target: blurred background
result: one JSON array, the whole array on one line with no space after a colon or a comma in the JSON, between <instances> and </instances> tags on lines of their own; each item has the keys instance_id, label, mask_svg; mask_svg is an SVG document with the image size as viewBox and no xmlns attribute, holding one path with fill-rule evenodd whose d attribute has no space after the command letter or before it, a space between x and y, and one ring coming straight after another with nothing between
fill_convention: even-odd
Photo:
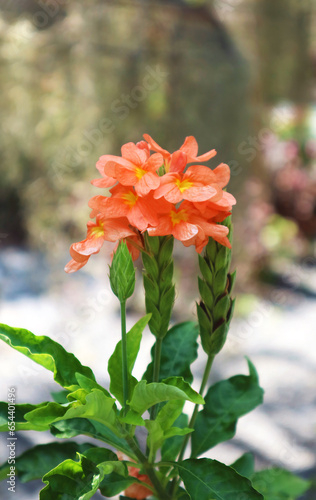
<instances>
[{"instance_id":1,"label":"blurred background","mask_svg":"<svg viewBox=\"0 0 316 500\"><path fill-rule=\"evenodd\" d=\"M148 133L167 150L178 149L187 134L197 137L201 154L215 147L219 154L208 165L213 168L222 161L231 165L230 191L239 201L234 209L234 266L238 269L236 313L227 345L214 364L213 381L246 371L245 353L255 362L265 394L265 405L240 421L235 439L217 447L208 455L229 464L248 449L255 454L258 468L273 465L289 468L304 477L316 478L316 342L315 338L316 306L316 6L313 0L98 0L1 0L0 11L0 320L11 325L27 328L39 335L49 335L92 367L101 383L107 383L106 364L119 338L118 305L110 293L107 274L111 246L107 247L76 275L66 275L62 269L69 259L68 245L85 238L89 197L100 193L89 181L99 175L94 165L101 154L119 154L122 143L141 140L142 133ZM50 398L50 391L58 389L49 374L3 344L1 348L1 399L7 399L7 386L17 387L17 402L38 402ZM195 250L176 245L178 294L173 321L188 320L195 314L197 262ZM145 312L139 263L138 288L129 305L130 325ZM19 433L18 454L31 444L49 441L49 434ZM36 482L17 486L20 500L36 499L43 484ZM137 375L142 375L153 340L149 332L144 337L142 361L136 368ZM203 366L201 360L194 365L197 381ZM6 449L0 450L1 461L6 460ZM315 498L315 491L303 498Z\"/></svg>"}]
</instances>

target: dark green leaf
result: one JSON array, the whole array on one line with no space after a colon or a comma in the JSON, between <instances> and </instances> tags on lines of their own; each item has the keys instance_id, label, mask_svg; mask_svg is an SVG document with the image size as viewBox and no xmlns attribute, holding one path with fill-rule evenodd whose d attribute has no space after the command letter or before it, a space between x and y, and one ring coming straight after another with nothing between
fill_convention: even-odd
<instances>
[{"instance_id":1,"label":"dark green leaf","mask_svg":"<svg viewBox=\"0 0 316 500\"><path fill-rule=\"evenodd\" d=\"M40 431L49 430L49 425L42 423L34 424L29 422L25 419L25 415L34 410L44 407L49 403L45 402L37 405L27 404L15 404L15 430L36 430ZM0 432L8 432L8 403L0 402Z\"/></svg>"},{"instance_id":2,"label":"dark green leaf","mask_svg":"<svg viewBox=\"0 0 316 500\"><path fill-rule=\"evenodd\" d=\"M249 480L237 474L235 470L217 461L209 459L190 459L179 464L179 473L184 483L186 489L192 500L235 500L239 498L250 500L263 500L262 495L254 490Z\"/></svg>"},{"instance_id":3,"label":"dark green leaf","mask_svg":"<svg viewBox=\"0 0 316 500\"><path fill-rule=\"evenodd\" d=\"M139 350L143 331L149 320L152 315L147 315L140 319L131 329L127 334L126 338L127 346L127 353L129 392L130 396L132 395L134 388L138 381L132 376L132 372ZM110 391L118 400L123 405L123 386L122 382L123 378L122 367L122 342L119 341L108 363L108 370L111 382L110 385Z\"/></svg>"},{"instance_id":4,"label":"dark green leaf","mask_svg":"<svg viewBox=\"0 0 316 500\"><path fill-rule=\"evenodd\" d=\"M251 478L253 487L263 495L265 500L295 500L306 492L310 486L310 482L302 479L286 470L278 468L272 468L256 472Z\"/></svg>"},{"instance_id":5,"label":"dark green leaf","mask_svg":"<svg viewBox=\"0 0 316 500\"><path fill-rule=\"evenodd\" d=\"M67 397L70 391L64 390L61 391L57 391L51 392L51 395L53 399L56 403L63 404L68 403L68 401Z\"/></svg>"},{"instance_id":6,"label":"dark green leaf","mask_svg":"<svg viewBox=\"0 0 316 500\"><path fill-rule=\"evenodd\" d=\"M255 467L254 459L253 455L250 453L244 453L239 459L234 462L231 466L239 474L250 479L254 472L254 465Z\"/></svg>"},{"instance_id":7,"label":"dark green leaf","mask_svg":"<svg viewBox=\"0 0 316 500\"><path fill-rule=\"evenodd\" d=\"M62 420L50 425L50 431L55 437L67 439L80 435L85 435L103 441L124 453L131 458L136 458L127 445L125 440L115 434L107 427L98 422L82 418L74 418L70 420Z\"/></svg>"},{"instance_id":8,"label":"dark green leaf","mask_svg":"<svg viewBox=\"0 0 316 500\"><path fill-rule=\"evenodd\" d=\"M0 338L9 345L18 351L22 353L37 363L54 373L54 380L66 389L73 390L78 386L75 374L78 372L95 381L94 375L89 367L83 366L73 354L68 352L59 344L48 337L44 336L37 336L27 330L19 328L13 328L0 323Z\"/></svg>"},{"instance_id":9,"label":"dark green leaf","mask_svg":"<svg viewBox=\"0 0 316 500\"><path fill-rule=\"evenodd\" d=\"M173 375L183 377L187 382L192 383L193 377L190 368L191 363L197 358L197 354L198 344L197 345L198 329L197 324L193 322L183 322L172 327L162 341L160 378L160 381ZM153 367L153 361L148 366L143 378L150 382L152 381ZM153 359L155 346L153 348L151 354Z\"/></svg>"},{"instance_id":10,"label":"dark green leaf","mask_svg":"<svg viewBox=\"0 0 316 500\"><path fill-rule=\"evenodd\" d=\"M118 493L128 485L135 480L127 477L127 467L123 462L119 462L115 454L109 450L102 448L91 448L83 455L79 454L79 462L67 459L45 475L42 480L48 485L40 492L40 500L63 500L66 498L77 500L89 500L95 494L99 487L104 488L109 495L112 496ZM121 483L118 487L118 477L120 478ZM106 479L104 486L102 480Z\"/></svg>"},{"instance_id":11,"label":"dark green leaf","mask_svg":"<svg viewBox=\"0 0 316 500\"><path fill-rule=\"evenodd\" d=\"M262 403L263 395L263 391L258 384L258 379L256 371L252 363L248 360L250 376L238 375L224 381L219 382L210 388L205 398L205 407L198 414L195 426L195 431L192 436L192 455L196 457L221 442L232 438L235 433L238 418L252 410L257 406Z\"/></svg>"},{"instance_id":12,"label":"dark green leaf","mask_svg":"<svg viewBox=\"0 0 316 500\"><path fill-rule=\"evenodd\" d=\"M67 442L63 443L55 442L50 443L36 446L28 450L16 458L15 464L16 468L16 472L19 479L23 483L36 479L41 479L43 475L47 473L61 462L69 458L75 460L77 452L83 453L88 449L94 446L90 443L79 444L72 442ZM9 467L7 462L0 467L0 480L6 479L6 473Z\"/></svg>"}]
</instances>

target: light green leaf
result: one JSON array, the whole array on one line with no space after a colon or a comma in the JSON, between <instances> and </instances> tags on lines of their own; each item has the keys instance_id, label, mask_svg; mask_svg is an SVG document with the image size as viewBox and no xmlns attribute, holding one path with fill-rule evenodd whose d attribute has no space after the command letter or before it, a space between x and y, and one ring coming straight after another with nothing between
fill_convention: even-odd
<instances>
[{"instance_id":1,"label":"light green leaf","mask_svg":"<svg viewBox=\"0 0 316 500\"><path fill-rule=\"evenodd\" d=\"M57 442L50 443L36 446L26 451L15 459L16 472L19 480L23 483L36 479L41 479L43 475L47 473L61 462L69 458L75 460L77 452L83 453L88 449L94 446L90 443L79 444L74 442L61 443ZM0 480L7 479L6 474L8 472L9 466L6 461L0 468Z\"/></svg>"},{"instance_id":2,"label":"light green leaf","mask_svg":"<svg viewBox=\"0 0 316 500\"><path fill-rule=\"evenodd\" d=\"M90 368L82 365L74 355L68 352L59 344L48 337L44 336L37 336L27 330L19 328L13 328L4 324L0 324L0 339L18 351L22 353L40 365L54 373L54 380L63 387L70 390L74 390L78 386L75 374L77 372L95 381L94 374Z\"/></svg>"},{"instance_id":3,"label":"light green leaf","mask_svg":"<svg viewBox=\"0 0 316 500\"><path fill-rule=\"evenodd\" d=\"M179 400L171 400L164 405L160 410L157 415L156 420L161 426L165 430L170 428L178 417L181 415L183 406L185 401Z\"/></svg>"},{"instance_id":4,"label":"light green leaf","mask_svg":"<svg viewBox=\"0 0 316 500\"><path fill-rule=\"evenodd\" d=\"M129 392L130 396L132 394L137 381L131 374L139 351L142 335L142 333L147 324L150 319L151 315L148 314L136 323L127 334L127 352ZM114 352L110 358L108 364L108 370L111 382L110 385L110 391L118 400L122 405L124 400L123 395L123 386L122 382L123 378L122 369L122 344L120 340L116 346Z\"/></svg>"},{"instance_id":5,"label":"light green leaf","mask_svg":"<svg viewBox=\"0 0 316 500\"><path fill-rule=\"evenodd\" d=\"M160 411L154 421L150 420L145 421L146 428L148 429L148 434L147 445L150 451L150 460L154 460L156 454L166 440L175 436L183 436L193 431L193 430L186 427L171 427L174 422L181 412L183 405L183 401L175 400L167 403Z\"/></svg>"},{"instance_id":6,"label":"light green leaf","mask_svg":"<svg viewBox=\"0 0 316 500\"><path fill-rule=\"evenodd\" d=\"M295 500L306 492L310 488L311 483L297 476L286 470L278 468L272 468L256 472L251 478L253 487L263 495L265 500Z\"/></svg>"},{"instance_id":7,"label":"light green leaf","mask_svg":"<svg viewBox=\"0 0 316 500\"><path fill-rule=\"evenodd\" d=\"M163 443L161 451L162 461L171 461L175 460L179 453L183 443L183 439L179 436L175 436L170 438L169 438ZM188 425L189 419L186 414L182 413L177 419L174 423L179 428L185 429Z\"/></svg>"},{"instance_id":8,"label":"light green leaf","mask_svg":"<svg viewBox=\"0 0 316 500\"><path fill-rule=\"evenodd\" d=\"M197 323L193 322L183 322L172 327L164 338L162 342L161 358L160 381L171 376L179 376L184 378L187 382L192 383L193 377L190 368L190 366L197 357L197 350L198 348L197 339L199 331ZM148 382L152 382L153 366L153 361L148 366L143 378ZM151 354L153 360L155 346L153 346Z\"/></svg>"},{"instance_id":9,"label":"light green leaf","mask_svg":"<svg viewBox=\"0 0 316 500\"><path fill-rule=\"evenodd\" d=\"M145 422L141 416L137 413L132 410L128 410L126 414L122 413L118 417L120 422L126 423L130 425L139 426L144 426Z\"/></svg>"},{"instance_id":10,"label":"light green leaf","mask_svg":"<svg viewBox=\"0 0 316 500\"><path fill-rule=\"evenodd\" d=\"M93 388L94 389L98 389L102 391L107 397L111 397L108 391L103 387L99 385L96 381L91 379L80 373L75 372L75 376L79 386L84 389L88 392L91 392Z\"/></svg>"},{"instance_id":11,"label":"light green leaf","mask_svg":"<svg viewBox=\"0 0 316 500\"><path fill-rule=\"evenodd\" d=\"M196 404L202 404L202 406L205 402L203 397L194 390L192 388L188 382L187 382L181 377L174 376L163 380L163 383L167 384L167 385L175 387L183 391L187 396L187 400L188 400Z\"/></svg>"},{"instance_id":12,"label":"light green leaf","mask_svg":"<svg viewBox=\"0 0 316 500\"><path fill-rule=\"evenodd\" d=\"M66 405L60 405L56 403L49 403L42 407L34 410L25 415L26 420L37 425L46 425L51 424L60 420L65 420L75 418L85 418L97 421L111 429L115 433L119 433L116 425L117 421L116 414L114 407L115 402L114 399L107 397L103 392L98 389L93 389L91 393L87 394L84 405L81 401L75 401Z\"/></svg>"},{"instance_id":13,"label":"light green leaf","mask_svg":"<svg viewBox=\"0 0 316 500\"><path fill-rule=\"evenodd\" d=\"M244 453L239 459L234 462L231 466L239 474L250 479L254 472L255 463L254 462L254 458L252 454L250 453Z\"/></svg>"},{"instance_id":14,"label":"light green leaf","mask_svg":"<svg viewBox=\"0 0 316 500\"><path fill-rule=\"evenodd\" d=\"M263 500L263 496L253 488L249 480L241 476L233 469L217 461L209 459L190 459L182 462L178 465L179 473L184 483L186 489L192 500L235 500L240 497L249 500Z\"/></svg>"},{"instance_id":15,"label":"light green leaf","mask_svg":"<svg viewBox=\"0 0 316 500\"><path fill-rule=\"evenodd\" d=\"M238 418L244 415L263 402L263 391L258 384L258 377L255 369L251 362L248 360L250 376L238 375L224 381L219 382L210 388L205 398L205 406L198 414L195 425L195 431L192 436L192 456L196 457L219 443L232 438L235 433Z\"/></svg>"},{"instance_id":16,"label":"light green leaf","mask_svg":"<svg viewBox=\"0 0 316 500\"><path fill-rule=\"evenodd\" d=\"M132 398L129 404L132 409L141 415L149 408L160 402L177 399L180 400L188 400L197 403L203 403L204 401L198 393L196 393L182 378L175 377L164 380L164 383L152 383L148 384L144 379L136 385L134 391Z\"/></svg>"}]
</instances>

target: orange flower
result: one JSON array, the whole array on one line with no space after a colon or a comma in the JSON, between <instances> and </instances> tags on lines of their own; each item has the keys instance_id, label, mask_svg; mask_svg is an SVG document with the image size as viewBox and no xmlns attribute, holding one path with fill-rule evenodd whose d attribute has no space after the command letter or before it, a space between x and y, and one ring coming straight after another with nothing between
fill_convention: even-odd
<instances>
[{"instance_id":1,"label":"orange flower","mask_svg":"<svg viewBox=\"0 0 316 500\"><path fill-rule=\"evenodd\" d=\"M140 197L136 192L133 187L127 187L118 185L111 189L112 197L96 196L89 200L89 206L93 209L92 216L96 211L100 212L107 217L115 218L116 217L127 217L131 225L141 231L146 230L149 225L153 226L157 226L159 222L158 214L166 213L170 208L170 204L164 200L155 200L150 192L146 197Z\"/></svg>"},{"instance_id":2,"label":"orange flower","mask_svg":"<svg viewBox=\"0 0 316 500\"><path fill-rule=\"evenodd\" d=\"M222 196L222 191L217 181L216 168L213 172L209 167L203 166L195 165L188 168L184 174L178 173L168 173L161 177L160 186L154 193L154 198L161 198L162 196L168 201L175 204L179 202L183 199L188 200L193 202L209 200L218 201ZM230 168L227 166L228 172Z\"/></svg>"},{"instance_id":3,"label":"orange flower","mask_svg":"<svg viewBox=\"0 0 316 500\"><path fill-rule=\"evenodd\" d=\"M154 154L150 156L149 149L147 149L141 143L139 147L133 143L127 143L121 149L122 153L122 157L107 155L100 158L99 162L102 161L103 174L108 179L114 179L124 186L134 186L136 193L140 196L144 196L158 187L160 183L160 179L156 172L163 163L163 157L159 154Z\"/></svg>"},{"instance_id":4,"label":"orange flower","mask_svg":"<svg viewBox=\"0 0 316 500\"><path fill-rule=\"evenodd\" d=\"M216 151L214 149L200 156L197 156L198 150L198 145L196 139L192 136L186 137L186 138L181 148L172 154L167 151L159 146L148 134L144 134L143 136L148 143L151 149L161 154L165 160L165 168L166 172L179 172L183 171L187 163L200 162L207 161L216 155Z\"/></svg>"},{"instance_id":5,"label":"orange flower","mask_svg":"<svg viewBox=\"0 0 316 500\"><path fill-rule=\"evenodd\" d=\"M129 225L128 220L124 218L108 219L101 215L97 215L95 223L90 220L87 224L87 235L86 239L80 242L72 244L70 248L71 261L65 266L65 271L69 273L75 272L84 266L88 261L91 255L99 252L105 240L108 241L114 242L120 239L135 235L134 230Z\"/></svg>"},{"instance_id":6,"label":"orange flower","mask_svg":"<svg viewBox=\"0 0 316 500\"><path fill-rule=\"evenodd\" d=\"M227 237L228 232L228 228L217 224L212 220L207 220L203 218L200 212L196 209L192 203L184 201L179 208L173 207L167 215L161 217L156 228L148 228L148 234L151 236L162 236L171 234L177 239L183 242L185 246L195 244L197 252L201 252L204 247L207 243L209 236L227 247L232 248Z\"/></svg>"},{"instance_id":7,"label":"orange flower","mask_svg":"<svg viewBox=\"0 0 316 500\"><path fill-rule=\"evenodd\" d=\"M209 219L227 213L222 220L224 220L230 213L232 209L232 206L236 204L236 200L233 195L223 190L221 199L217 200L212 199L207 201L201 202L194 202L194 206L202 213L205 218Z\"/></svg>"},{"instance_id":8,"label":"orange flower","mask_svg":"<svg viewBox=\"0 0 316 500\"><path fill-rule=\"evenodd\" d=\"M125 490L125 494L127 497L139 500L143 500L152 494L152 490L151 490L140 484L134 483ZM147 475L141 474L137 468L128 466L129 475L138 479L143 482L149 484L147 485L152 485L151 481Z\"/></svg>"},{"instance_id":9,"label":"orange flower","mask_svg":"<svg viewBox=\"0 0 316 500\"><path fill-rule=\"evenodd\" d=\"M230 248L226 227L219 225L231 212L232 207L236 202L234 196L222 190L229 182L230 172L228 165L222 163L213 170L203 165L191 165L185 172L186 164L206 161L217 154L214 149L198 157L198 144L193 136L187 137L180 149L172 153L162 148L148 135L144 134L145 139L135 144L131 142L121 146L121 156L104 155L99 158L96 166L102 177L91 181L93 185L103 188L110 188L110 196L95 196L88 201L92 211L89 217L96 218L96 222L88 222L87 239L71 245L70 252L72 259L64 269L68 272L73 272L84 266L92 254L99 252L105 240L114 242L125 239L133 259L137 258L143 245L140 232L148 231L149 235L172 235L186 246L194 245L199 253L210 237Z\"/></svg>"},{"instance_id":10,"label":"orange flower","mask_svg":"<svg viewBox=\"0 0 316 500\"><path fill-rule=\"evenodd\" d=\"M104 156L101 156L96 164L96 167L102 176L102 178L95 179L91 181L91 184L97 187L104 188L106 188L111 187L115 185L117 181L113 178L105 174L104 169L106 162L104 159Z\"/></svg>"}]
</instances>

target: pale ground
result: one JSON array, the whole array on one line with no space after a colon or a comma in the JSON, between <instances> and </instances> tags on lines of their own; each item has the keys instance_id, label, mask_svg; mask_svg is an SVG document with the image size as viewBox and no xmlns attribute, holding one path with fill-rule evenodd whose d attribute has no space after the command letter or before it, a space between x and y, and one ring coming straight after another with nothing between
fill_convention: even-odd
<instances>
[{"instance_id":1,"label":"pale ground","mask_svg":"<svg viewBox=\"0 0 316 500\"><path fill-rule=\"evenodd\" d=\"M261 385L265 391L265 401L263 405L239 421L235 438L228 443L219 445L206 455L229 464L246 451L251 451L256 455L258 467L273 465L281 466L304 474L316 468L315 446L316 442L316 340L315 336L316 314L316 300L301 298L294 284L292 290L270 297L283 306L260 300L247 318L234 320L226 346L215 362L211 380L214 381L248 371L244 355L251 359L258 371ZM72 350L82 363L92 367L100 384L108 384L106 369L108 359L119 339L120 323L117 301L110 291L105 271L101 269L101 260L91 263L89 273L82 272L68 277L58 270L53 279L40 257L11 249L0 253L0 281L2 289L2 300L0 304L0 321L13 326L24 327L39 335L48 335L60 343L68 350ZM58 390L58 386L53 382L52 374L3 343L1 347L1 400L6 400L8 387L16 386L18 403L27 402L35 403L50 399L50 390ZM9 493L3 483L0 487L0 499L35 500L42 485L38 482L25 485L18 484L16 497ZM141 376L149 360L149 351L154 339L147 330L143 336L142 350L135 368L135 376ZM20 433L16 452L21 453L29 444L47 442L51 437L46 433ZM316 292L316 269L302 271L299 267L296 271ZM203 367L203 355L192 367L197 378L196 389ZM134 313L127 319L130 326L140 317ZM185 319L190 319L190 313L194 308L193 302L186 310ZM1 463L6 459L6 449L3 445L0 454ZM137 300L141 304L141 288ZM48 283L50 292L43 292Z\"/></svg>"}]
</instances>

